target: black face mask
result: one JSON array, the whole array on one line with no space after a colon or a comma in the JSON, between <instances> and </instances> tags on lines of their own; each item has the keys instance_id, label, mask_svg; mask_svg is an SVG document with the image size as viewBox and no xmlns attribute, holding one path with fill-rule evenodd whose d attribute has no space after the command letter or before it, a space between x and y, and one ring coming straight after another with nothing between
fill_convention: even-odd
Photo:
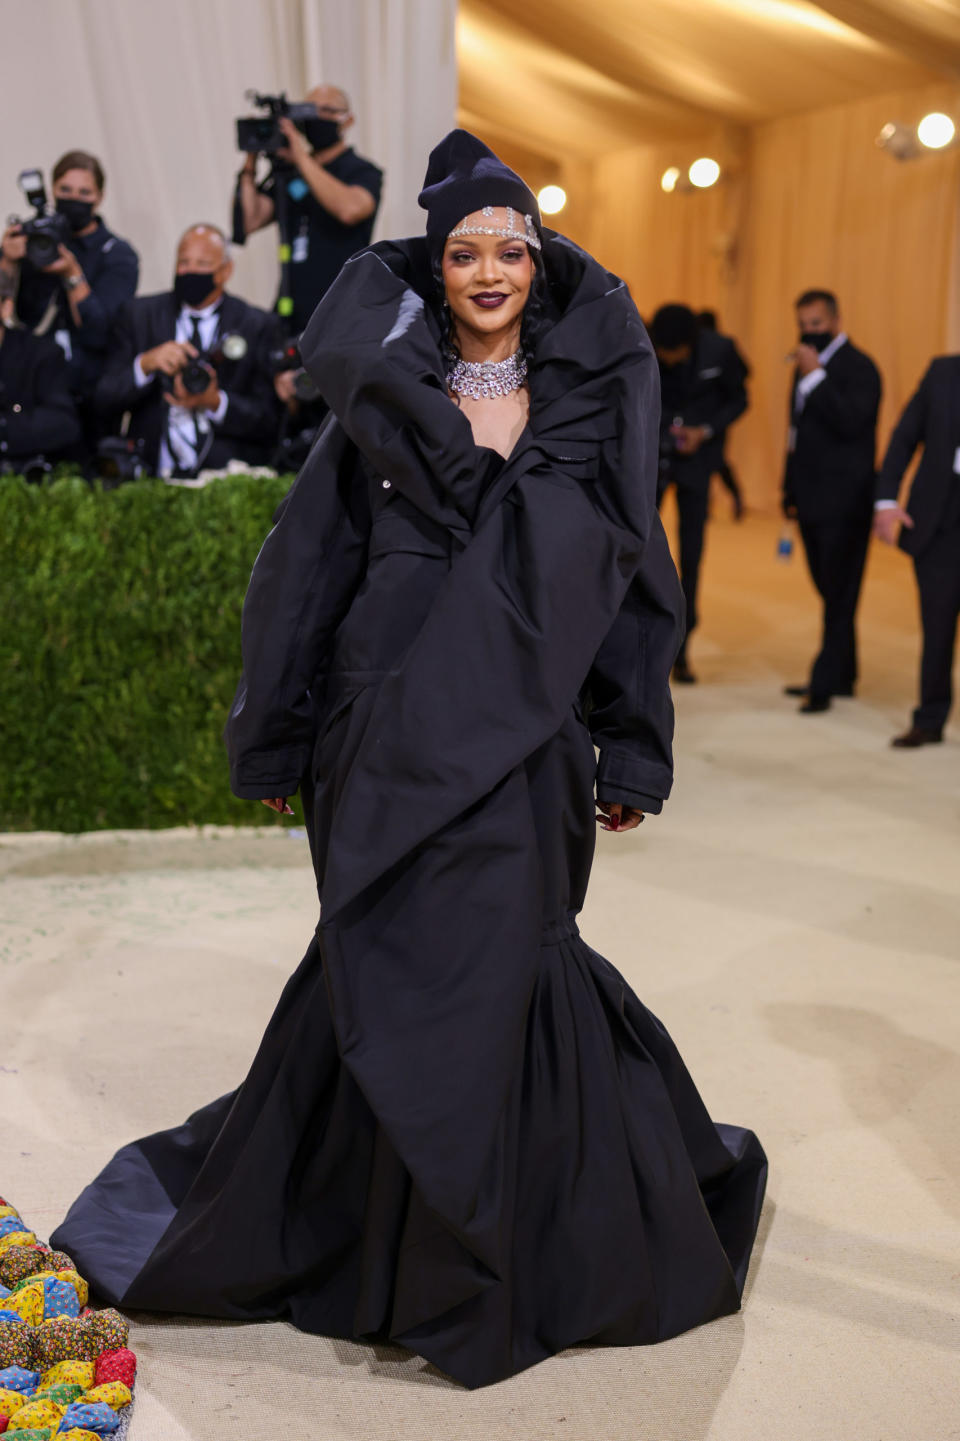
<instances>
[{"instance_id":1,"label":"black face mask","mask_svg":"<svg viewBox=\"0 0 960 1441\"><path fill-rule=\"evenodd\" d=\"M340 135L338 123L332 120L318 117L314 119L307 119L302 124L303 133L310 144L315 151L323 151L339 143Z\"/></svg>"},{"instance_id":2,"label":"black face mask","mask_svg":"<svg viewBox=\"0 0 960 1441\"><path fill-rule=\"evenodd\" d=\"M71 229L75 233L82 231L89 225L93 215L94 202L70 198L57 198L55 202L56 212L66 218Z\"/></svg>"},{"instance_id":3,"label":"black face mask","mask_svg":"<svg viewBox=\"0 0 960 1441\"><path fill-rule=\"evenodd\" d=\"M823 351L833 341L834 337L830 334L826 332L803 332L800 336L800 343L813 348L819 353Z\"/></svg>"},{"instance_id":4,"label":"black face mask","mask_svg":"<svg viewBox=\"0 0 960 1441\"><path fill-rule=\"evenodd\" d=\"M174 295L178 303L193 308L199 307L216 287L215 272L195 272L179 273L175 275L173 289Z\"/></svg>"}]
</instances>

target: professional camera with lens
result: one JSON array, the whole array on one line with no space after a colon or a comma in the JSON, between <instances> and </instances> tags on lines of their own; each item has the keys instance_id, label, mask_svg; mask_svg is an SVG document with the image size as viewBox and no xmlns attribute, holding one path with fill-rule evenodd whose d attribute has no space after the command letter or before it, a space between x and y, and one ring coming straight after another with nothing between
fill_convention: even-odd
<instances>
[{"instance_id":1,"label":"professional camera with lens","mask_svg":"<svg viewBox=\"0 0 960 1441\"><path fill-rule=\"evenodd\" d=\"M291 341L268 352L268 362L274 374L278 374L289 371L294 371L293 387L297 399L303 402L313 402L319 397L319 390L304 367L298 345L296 341Z\"/></svg>"},{"instance_id":2,"label":"professional camera with lens","mask_svg":"<svg viewBox=\"0 0 960 1441\"><path fill-rule=\"evenodd\" d=\"M244 336L236 333L230 333L220 338L213 348L188 359L184 366L177 373L184 390L190 395L202 395L208 388L211 381L211 370L216 371L222 360L237 361L247 354L248 344ZM163 376L164 387L173 390L173 378Z\"/></svg>"},{"instance_id":3,"label":"professional camera with lens","mask_svg":"<svg viewBox=\"0 0 960 1441\"><path fill-rule=\"evenodd\" d=\"M20 223L21 231L26 238L26 258L36 269L42 269L58 260L60 246L67 243L72 233L67 218L49 209L45 188L41 172L35 169L22 171L18 177L18 183L27 201L34 208L35 216ZM15 218L11 218L11 223L16 223Z\"/></svg>"},{"instance_id":4,"label":"professional camera with lens","mask_svg":"<svg viewBox=\"0 0 960 1441\"><path fill-rule=\"evenodd\" d=\"M103 489L112 490L124 483L136 480L149 473L143 454L144 442L142 437L136 439L120 436L103 438L97 445L97 472L103 483Z\"/></svg>"},{"instance_id":5,"label":"professional camera with lens","mask_svg":"<svg viewBox=\"0 0 960 1441\"><path fill-rule=\"evenodd\" d=\"M260 116L250 116L238 118L236 124L238 150L248 153L274 154L288 143L278 123L281 118L287 118L297 125L305 121L318 118L315 105L308 103L290 102L284 93L272 96L251 90L244 93L245 97L251 105L267 112Z\"/></svg>"}]
</instances>

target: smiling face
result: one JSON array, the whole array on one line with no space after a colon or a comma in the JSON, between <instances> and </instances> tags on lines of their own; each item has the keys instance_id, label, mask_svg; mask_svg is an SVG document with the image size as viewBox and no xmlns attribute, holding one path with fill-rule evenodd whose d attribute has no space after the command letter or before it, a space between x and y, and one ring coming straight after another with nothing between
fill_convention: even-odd
<instances>
[{"instance_id":1,"label":"smiling face","mask_svg":"<svg viewBox=\"0 0 960 1441\"><path fill-rule=\"evenodd\" d=\"M492 343L502 339L516 349L522 314L528 300L535 270L531 252L523 241L492 235L470 235L447 239L442 258L442 272L446 298L452 314L457 338L461 348L473 349L479 341L486 351ZM506 208L494 208L492 215L478 212L466 217L466 225L507 228Z\"/></svg>"}]
</instances>

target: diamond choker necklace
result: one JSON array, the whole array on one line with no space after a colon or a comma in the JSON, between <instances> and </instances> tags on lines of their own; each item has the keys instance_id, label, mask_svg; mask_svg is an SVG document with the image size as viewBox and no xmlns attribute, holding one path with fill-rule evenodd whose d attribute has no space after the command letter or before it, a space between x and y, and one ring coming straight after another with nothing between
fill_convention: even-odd
<instances>
[{"instance_id":1,"label":"diamond choker necklace","mask_svg":"<svg viewBox=\"0 0 960 1441\"><path fill-rule=\"evenodd\" d=\"M446 380L449 390L458 395L476 399L493 398L506 395L518 390L526 383L527 365L522 349L518 349L513 355L499 362L468 362L458 358L447 372Z\"/></svg>"}]
</instances>

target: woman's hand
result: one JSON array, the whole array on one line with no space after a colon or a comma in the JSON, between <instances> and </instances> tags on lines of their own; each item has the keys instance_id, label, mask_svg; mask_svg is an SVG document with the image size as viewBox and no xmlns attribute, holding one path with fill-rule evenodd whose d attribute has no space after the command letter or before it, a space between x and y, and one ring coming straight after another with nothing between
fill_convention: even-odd
<instances>
[{"instance_id":1,"label":"woman's hand","mask_svg":"<svg viewBox=\"0 0 960 1441\"><path fill-rule=\"evenodd\" d=\"M290 815L294 814L293 810L285 798L272 798L268 799L262 799L261 803L280 814Z\"/></svg>"},{"instance_id":2,"label":"woman's hand","mask_svg":"<svg viewBox=\"0 0 960 1441\"><path fill-rule=\"evenodd\" d=\"M636 828L644 821L644 812L624 806L620 803L609 803L596 802L597 809L602 813L595 817L602 829L621 833Z\"/></svg>"}]
</instances>

